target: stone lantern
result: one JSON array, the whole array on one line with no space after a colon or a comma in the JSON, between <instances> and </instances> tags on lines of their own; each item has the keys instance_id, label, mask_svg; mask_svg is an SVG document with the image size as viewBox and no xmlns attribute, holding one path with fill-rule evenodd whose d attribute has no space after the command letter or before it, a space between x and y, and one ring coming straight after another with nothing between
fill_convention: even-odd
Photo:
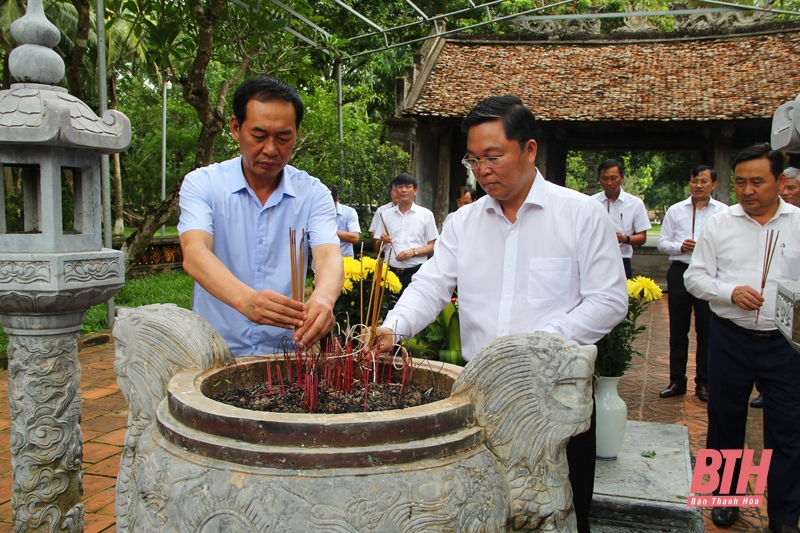
<instances>
[{"instance_id":1,"label":"stone lantern","mask_svg":"<svg viewBox=\"0 0 800 533\"><path fill-rule=\"evenodd\" d=\"M13 23L10 31L20 45L8 56L11 75L20 82L0 92L0 171L22 182L23 207L20 227L9 227L4 190L0 185L0 322L8 336L10 427L13 477L12 502L14 530L20 532L83 531L82 494L82 454L80 370L77 346L87 309L112 297L124 284L123 252L102 248L100 155L125 151L131 140L130 121L121 113L109 110L100 119L86 104L56 85L64 76L64 64L52 48L60 39L59 30L45 18L41 0L29 0L26 15Z\"/></svg>"}]
</instances>

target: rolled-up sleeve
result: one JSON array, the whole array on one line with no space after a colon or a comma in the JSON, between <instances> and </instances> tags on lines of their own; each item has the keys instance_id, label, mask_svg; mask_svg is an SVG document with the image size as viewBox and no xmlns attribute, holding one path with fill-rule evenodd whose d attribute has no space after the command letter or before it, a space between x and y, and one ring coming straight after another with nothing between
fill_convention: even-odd
<instances>
[{"instance_id":1,"label":"rolled-up sleeve","mask_svg":"<svg viewBox=\"0 0 800 533\"><path fill-rule=\"evenodd\" d=\"M209 187L209 178L206 169L198 169L186 175L182 184L179 195L180 216L178 226L178 233L182 234L187 231L197 229L205 231L212 235L214 234L213 219L213 205L211 191Z\"/></svg>"},{"instance_id":2,"label":"rolled-up sleeve","mask_svg":"<svg viewBox=\"0 0 800 533\"><path fill-rule=\"evenodd\" d=\"M337 233L336 207L329 190L325 186L320 183L316 183L312 190L311 207L309 212L307 236L309 244L312 248L324 244L335 244L338 248L339 244Z\"/></svg>"},{"instance_id":3,"label":"rolled-up sleeve","mask_svg":"<svg viewBox=\"0 0 800 533\"><path fill-rule=\"evenodd\" d=\"M683 253L681 249L682 243L677 241L675 233L676 231L675 212L676 206L672 206L667 212L661 228L660 235L657 244L657 249L662 253L673 256Z\"/></svg>"}]
</instances>

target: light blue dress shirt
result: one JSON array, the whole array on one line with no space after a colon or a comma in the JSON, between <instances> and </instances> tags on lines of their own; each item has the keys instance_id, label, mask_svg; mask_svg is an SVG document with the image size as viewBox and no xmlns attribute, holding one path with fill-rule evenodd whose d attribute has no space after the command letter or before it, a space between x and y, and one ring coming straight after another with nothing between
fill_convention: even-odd
<instances>
[{"instance_id":1,"label":"light blue dress shirt","mask_svg":"<svg viewBox=\"0 0 800 533\"><path fill-rule=\"evenodd\" d=\"M180 194L181 213L178 228L179 234L192 230L206 231L213 236L213 253L240 280L257 291L267 289L291 297L291 266L289 238L289 227L296 230L299 243L302 228L307 230L306 239L311 248L324 244L338 244L335 206L329 190L317 179L291 166L285 166L280 184L263 206L245 179L239 158L197 169L185 177ZM195 282L192 309L208 321L226 341L234 356L276 353L280 349L293 350L292 330L255 324L231 307L217 300Z\"/></svg>"},{"instance_id":2,"label":"light blue dress shirt","mask_svg":"<svg viewBox=\"0 0 800 533\"><path fill-rule=\"evenodd\" d=\"M345 232L356 232L360 234L361 232L358 215L354 208L338 203L336 204L337 220L337 230ZM354 257L354 248L352 243L340 242L340 246L343 256Z\"/></svg>"}]
</instances>

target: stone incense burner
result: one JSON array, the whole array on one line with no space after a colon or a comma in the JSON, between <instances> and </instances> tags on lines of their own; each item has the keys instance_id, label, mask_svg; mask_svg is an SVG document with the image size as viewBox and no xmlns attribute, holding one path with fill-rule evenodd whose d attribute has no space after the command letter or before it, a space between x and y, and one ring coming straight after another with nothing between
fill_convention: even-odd
<instances>
[{"instance_id":1,"label":"stone incense burner","mask_svg":"<svg viewBox=\"0 0 800 533\"><path fill-rule=\"evenodd\" d=\"M487 345L465 368L418 361L414 377L440 387L452 387L449 399L403 410L337 415L259 413L222 404L208 398L214 386L240 387L265 378L265 357L238 358L235 364L222 338L198 315L173 306L156 305L121 311L113 333L117 343L115 370L131 411L117 485L117 531L124 532L270 533L275 532L443 532L466 533L541 530L570 532L576 529L565 451L568 438L589 428L591 409L591 380L595 350L546 333L505 337Z\"/></svg>"}]
</instances>

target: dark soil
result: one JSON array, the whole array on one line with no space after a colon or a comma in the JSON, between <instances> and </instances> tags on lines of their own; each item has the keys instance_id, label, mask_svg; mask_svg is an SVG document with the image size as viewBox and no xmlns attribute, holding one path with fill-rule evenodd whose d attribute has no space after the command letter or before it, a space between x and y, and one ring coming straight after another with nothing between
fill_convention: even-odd
<instances>
[{"instance_id":1,"label":"dark soil","mask_svg":"<svg viewBox=\"0 0 800 533\"><path fill-rule=\"evenodd\" d=\"M352 392L348 393L329 388L320 383L315 414L334 414L382 411L406 408L438 401L449 397L449 390L431 387L426 389L418 386L413 382L400 393L400 382L388 384L384 381L379 383L369 383L369 393L366 410L363 383L355 384ZM248 389L238 389L211 395L213 400L233 406L250 410L286 413L304 413L308 412L305 406L303 388L283 385L285 392L281 392L281 387L273 382L273 393L269 394L268 383L262 383Z\"/></svg>"}]
</instances>

